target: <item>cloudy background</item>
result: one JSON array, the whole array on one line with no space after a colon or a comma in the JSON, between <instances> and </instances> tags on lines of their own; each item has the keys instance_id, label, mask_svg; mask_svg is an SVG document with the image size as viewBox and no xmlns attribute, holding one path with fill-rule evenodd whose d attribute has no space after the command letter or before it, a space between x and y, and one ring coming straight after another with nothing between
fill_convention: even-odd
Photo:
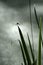
<instances>
[{"instance_id":1,"label":"cloudy background","mask_svg":"<svg viewBox=\"0 0 43 65\"><path fill-rule=\"evenodd\" d=\"M19 22L20 23L20 27L22 31L25 38L25 40L28 46L27 33L27 31L31 40L32 43L31 34L31 26L29 16L30 18L29 11L29 0L0 0L0 65L21 65L19 64L23 63L22 55L19 43L18 44L18 39L20 39L17 26L16 23ZM35 5L38 17L39 20L40 16L42 17L42 38L43 36L43 0L32 0L31 3L31 10L32 22L33 36L34 42L34 46L35 54L37 55L38 41L39 32L35 17L34 12L34 3ZM42 49L42 65L43 65L43 47Z\"/></svg>"}]
</instances>

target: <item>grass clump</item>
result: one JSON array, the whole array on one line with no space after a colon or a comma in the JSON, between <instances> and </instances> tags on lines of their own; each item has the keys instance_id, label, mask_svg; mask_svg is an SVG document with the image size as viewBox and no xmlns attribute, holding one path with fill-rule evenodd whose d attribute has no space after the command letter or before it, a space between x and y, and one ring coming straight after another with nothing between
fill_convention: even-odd
<instances>
[{"instance_id":1,"label":"grass clump","mask_svg":"<svg viewBox=\"0 0 43 65\"><path fill-rule=\"evenodd\" d=\"M32 65L31 62L31 61L28 51L24 38L21 30L18 25L18 28L20 36L22 43L23 47L26 57L27 63L28 65Z\"/></svg>"},{"instance_id":2,"label":"grass clump","mask_svg":"<svg viewBox=\"0 0 43 65\"><path fill-rule=\"evenodd\" d=\"M21 49L24 62L25 65L41 65L41 44L42 40L41 29L41 19L40 17L40 21L39 25L40 23L39 27L40 25L39 34L39 38L38 51L38 59L35 59L35 58L32 47L30 39L28 33L27 35L29 43L29 45L32 57L33 61L33 62L32 64L31 59L26 45L22 32L19 26L18 27L19 34L21 39L21 41L19 40L20 45ZM38 64L37 62L38 60Z\"/></svg>"},{"instance_id":3,"label":"grass clump","mask_svg":"<svg viewBox=\"0 0 43 65\"><path fill-rule=\"evenodd\" d=\"M30 49L33 62L32 64L31 59L26 45L23 34L19 26L18 25L18 29L21 41L19 40L20 47L21 49L24 62L25 65L41 65L41 42L43 46L43 43L41 31L41 22L42 22L40 17L40 23L37 16L37 13L35 8L34 6L34 11L36 20L39 30L39 37L38 50L38 59L35 59L35 57L32 47L30 39L28 34L27 34L29 45ZM31 0L29 0L29 1L30 1ZM30 5L29 4L29 6L30 6ZM31 16L31 15L30 14L30 16ZM30 19L31 19L31 18L30 17Z\"/></svg>"}]
</instances>

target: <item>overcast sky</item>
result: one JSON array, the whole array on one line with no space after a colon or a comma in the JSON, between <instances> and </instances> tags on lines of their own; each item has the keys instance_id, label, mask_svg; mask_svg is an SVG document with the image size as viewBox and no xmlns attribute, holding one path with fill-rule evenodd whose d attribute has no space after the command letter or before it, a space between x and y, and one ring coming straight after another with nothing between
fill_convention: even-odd
<instances>
[{"instance_id":1,"label":"overcast sky","mask_svg":"<svg viewBox=\"0 0 43 65\"><path fill-rule=\"evenodd\" d=\"M28 45L27 35L27 31L31 40L32 40L31 37L31 26L29 16L30 16L29 11L29 0L0 0L0 54L1 58L0 65L7 65L5 64L10 65L21 65L19 64L23 62L23 61L21 52L19 44L17 40L20 39L17 26L16 23L19 22L20 23L20 27L22 31L24 36L27 43ZM42 24L43 22L43 0L32 0L31 3L31 11L32 21L33 35L34 42L35 48L35 51L37 49L36 46L39 46L37 45L38 41L38 38L39 32L35 17L34 12L34 3L35 5L38 17L39 20L40 16L42 17ZM43 35L43 23L42 25L42 37ZM11 40L13 44L11 46ZM42 58L42 62L43 64L43 60ZM43 55L43 53L41 54ZM43 58L43 56L41 57ZM43 49L42 50L43 52Z\"/></svg>"}]
</instances>

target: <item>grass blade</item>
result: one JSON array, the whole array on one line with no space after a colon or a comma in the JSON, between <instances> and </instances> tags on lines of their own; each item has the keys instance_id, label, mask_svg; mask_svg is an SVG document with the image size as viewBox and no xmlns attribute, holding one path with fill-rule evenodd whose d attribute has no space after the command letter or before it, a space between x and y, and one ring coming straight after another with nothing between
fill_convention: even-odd
<instances>
[{"instance_id":1,"label":"grass blade","mask_svg":"<svg viewBox=\"0 0 43 65\"><path fill-rule=\"evenodd\" d=\"M35 8L34 6L34 11L36 20L38 27L39 28L40 28L39 23L38 16L37 18L37 13Z\"/></svg>"},{"instance_id":2,"label":"grass blade","mask_svg":"<svg viewBox=\"0 0 43 65\"><path fill-rule=\"evenodd\" d=\"M31 65L31 61L27 48L23 35L21 30L18 25L18 28L20 36L22 43L26 56L28 64L29 65Z\"/></svg>"},{"instance_id":3,"label":"grass blade","mask_svg":"<svg viewBox=\"0 0 43 65\"><path fill-rule=\"evenodd\" d=\"M37 65L37 60L35 60L32 65Z\"/></svg>"},{"instance_id":4,"label":"grass blade","mask_svg":"<svg viewBox=\"0 0 43 65\"><path fill-rule=\"evenodd\" d=\"M31 0L29 0L29 7L30 19L31 30L32 42L33 46L33 50L34 50L34 46L33 35L32 23L31 11Z\"/></svg>"},{"instance_id":5,"label":"grass blade","mask_svg":"<svg viewBox=\"0 0 43 65\"><path fill-rule=\"evenodd\" d=\"M23 58L24 62L25 65L27 65L25 56L23 48L20 40L18 40L21 48Z\"/></svg>"},{"instance_id":6,"label":"grass blade","mask_svg":"<svg viewBox=\"0 0 43 65\"><path fill-rule=\"evenodd\" d=\"M38 65L41 65L41 17L40 19L40 24L39 35L39 42L38 53Z\"/></svg>"},{"instance_id":7,"label":"grass blade","mask_svg":"<svg viewBox=\"0 0 43 65\"><path fill-rule=\"evenodd\" d=\"M30 48L33 61L34 62L35 61L35 57L33 52L31 44L28 33L27 34L27 35L29 43Z\"/></svg>"},{"instance_id":8,"label":"grass blade","mask_svg":"<svg viewBox=\"0 0 43 65\"><path fill-rule=\"evenodd\" d=\"M34 11L37 24L39 29L40 29L39 21L37 15L37 13L35 8L34 6ZM41 34L42 45L43 47L43 43L42 36Z\"/></svg>"}]
</instances>

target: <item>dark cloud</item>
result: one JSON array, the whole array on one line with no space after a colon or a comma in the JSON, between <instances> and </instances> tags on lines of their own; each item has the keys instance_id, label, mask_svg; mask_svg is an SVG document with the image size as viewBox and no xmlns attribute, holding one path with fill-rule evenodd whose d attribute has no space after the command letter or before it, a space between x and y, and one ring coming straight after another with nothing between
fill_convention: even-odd
<instances>
[{"instance_id":1,"label":"dark cloud","mask_svg":"<svg viewBox=\"0 0 43 65\"><path fill-rule=\"evenodd\" d=\"M34 3L39 4L43 4L43 0L31 0L32 5L33 3L36 4Z\"/></svg>"},{"instance_id":2,"label":"dark cloud","mask_svg":"<svg viewBox=\"0 0 43 65\"><path fill-rule=\"evenodd\" d=\"M8 6L17 8L21 8L27 6L29 4L29 0L0 0L1 1L8 5Z\"/></svg>"}]
</instances>

